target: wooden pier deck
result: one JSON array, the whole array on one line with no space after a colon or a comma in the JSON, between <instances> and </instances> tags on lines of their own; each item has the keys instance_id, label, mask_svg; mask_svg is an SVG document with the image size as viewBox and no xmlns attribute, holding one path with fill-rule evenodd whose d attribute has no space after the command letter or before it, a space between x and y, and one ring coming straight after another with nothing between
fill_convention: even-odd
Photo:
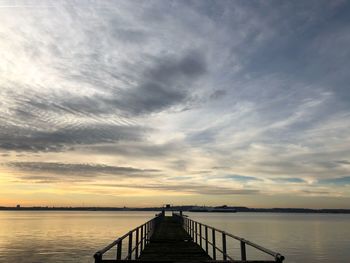
<instances>
[{"instance_id":1,"label":"wooden pier deck","mask_svg":"<svg viewBox=\"0 0 350 263\"><path fill-rule=\"evenodd\" d=\"M212 227L190 219L181 213L170 216L165 216L164 210L162 213L138 227L130 231L104 248L96 252L94 256L96 263L105 263L134 261L143 262L154 262L154 261L171 263L192 262L202 262L211 263L215 262L274 263L282 263L284 259L282 255L242 238ZM246 246L249 246L273 258L270 260L247 260ZM232 255L232 249L227 246L227 239L237 242L240 247L240 254ZM104 259L103 257L107 255L109 250L114 250L115 254L114 259Z\"/></svg>"},{"instance_id":2,"label":"wooden pier deck","mask_svg":"<svg viewBox=\"0 0 350 263\"><path fill-rule=\"evenodd\" d=\"M211 259L207 253L197 244L193 242L190 236L184 229L180 223L174 217L170 217L166 216L159 224L156 229L150 240L150 242L141 253L139 260L148 261L174 261L178 262L189 261L195 261L199 262Z\"/></svg>"}]
</instances>

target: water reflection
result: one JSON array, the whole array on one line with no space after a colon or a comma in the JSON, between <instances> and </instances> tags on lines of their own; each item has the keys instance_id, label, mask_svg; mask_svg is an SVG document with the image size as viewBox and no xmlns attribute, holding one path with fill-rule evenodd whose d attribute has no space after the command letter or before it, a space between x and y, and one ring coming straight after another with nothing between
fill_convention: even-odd
<instances>
[{"instance_id":1,"label":"water reflection","mask_svg":"<svg viewBox=\"0 0 350 263\"><path fill-rule=\"evenodd\" d=\"M348 252L350 232L350 215L326 214L289 214L267 213L237 213L233 214L187 213L194 219L210 225L214 225L223 230L233 233L278 252L284 255L288 259L284 262L290 263L297 262L349 262L350 252ZM254 249L247 250L248 258L256 258L260 256ZM239 258L239 252L237 248L236 258Z\"/></svg>"},{"instance_id":2,"label":"water reflection","mask_svg":"<svg viewBox=\"0 0 350 263\"><path fill-rule=\"evenodd\" d=\"M93 253L130 229L141 224L146 220L154 216L154 212L131 212L127 213L113 212L37 212L30 211L26 212L19 212L1 212L0 225L0 258L16 262L91 262Z\"/></svg>"},{"instance_id":3,"label":"water reflection","mask_svg":"<svg viewBox=\"0 0 350 263\"><path fill-rule=\"evenodd\" d=\"M1 211L0 216L0 258L8 262L21 262L25 263L42 262L92 262L92 256L94 252L108 244L118 236L143 223L154 216L155 212L67 212L23 211ZM251 213L217 214L211 213L187 213L194 219L199 221L245 238L281 253L287 257L286 263L301 262L347 262L350 255L349 248L350 226L350 215L291 214ZM240 259L239 244L229 241L227 246L234 254L236 259ZM248 259L261 258L261 254L247 247Z\"/></svg>"}]
</instances>

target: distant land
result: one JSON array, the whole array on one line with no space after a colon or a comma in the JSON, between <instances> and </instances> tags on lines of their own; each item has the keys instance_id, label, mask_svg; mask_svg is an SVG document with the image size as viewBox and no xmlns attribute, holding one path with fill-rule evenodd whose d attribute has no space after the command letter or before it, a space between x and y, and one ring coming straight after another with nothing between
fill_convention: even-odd
<instances>
[{"instance_id":1,"label":"distant land","mask_svg":"<svg viewBox=\"0 0 350 263\"><path fill-rule=\"evenodd\" d=\"M0 206L0 211L156 211L160 211L164 208L160 207L144 207L140 208L132 207L53 207L45 206L23 207L19 206L13 207L8 207ZM350 209L319 209L297 208L251 208L240 206L224 206L227 208L234 209L238 212L260 212L283 213L320 213L343 214L350 214ZM179 211L181 210L185 212L198 208L203 208L203 206L197 206L187 205L185 206L173 206L165 210L170 211ZM219 208L215 207L207 206L204 208Z\"/></svg>"}]
</instances>

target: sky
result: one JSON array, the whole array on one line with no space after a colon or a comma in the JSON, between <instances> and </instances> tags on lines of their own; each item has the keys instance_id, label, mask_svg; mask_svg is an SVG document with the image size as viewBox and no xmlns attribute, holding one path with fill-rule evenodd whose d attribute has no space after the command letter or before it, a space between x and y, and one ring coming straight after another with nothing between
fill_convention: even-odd
<instances>
[{"instance_id":1,"label":"sky","mask_svg":"<svg viewBox=\"0 0 350 263\"><path fill-rule=\"evenodd\" d=\"M346 1L237 1L173 1L35 0L0 0L0 206L22 205L63 206L160 206L166 203L177 205L221 205L266 207L350 208L350 3Z\"/></svg>"}]
</instances>

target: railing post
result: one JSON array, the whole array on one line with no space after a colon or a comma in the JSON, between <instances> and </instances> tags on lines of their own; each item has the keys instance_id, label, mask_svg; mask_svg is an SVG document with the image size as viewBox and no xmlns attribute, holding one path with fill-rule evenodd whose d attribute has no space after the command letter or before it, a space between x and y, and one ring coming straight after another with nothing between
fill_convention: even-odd
<instances>
[{"instance_id":1,"label":"railing post","mask_svg":"<svg viewBox=\"0 0 350 263\"><path fill-rule=\"evenodd\" d=\"M212 229L212 238L213 254L213 260L216 260L216 242L215 233L215 229Z\"/></svg>"},{"instance_id":2,"label":"railing post","mask_svg":"<svg viewBox=\"0 0 350 263\"><path fill-rule=\"evenodd\" d=\"M198 224L199 223L195 222L195 241L198 245L198 232L197 228Z\"/></svg>"},{"instance_id":3,"label":"railing post","mask_svg":"<svg viewBox=\"0 0 350 263\"><path fill-rule=\"evenodd\" d=\"M120 240L117 245L117 249L116 258L117 260L121 260L122 246L122 240Z\"/></svg>"},{"instance_id":4,"label":"railing post","mask_svg":"<svg viewBox=\"0 0 350 263\"><path fill-rule=\"evenodd\" d=\"M242 261L246 261L246 248L245 243L242 239L240 242L241 254L241 259Z\"/></svg>"},{"instance_id":5,"label":"railing post","mask_svg":"<svg viewBox=\"0 0 350 263\"><path fill-rule=\"evenodd\" d=\"M153 219L150 223L150 237L151 239L154 230L155 222Z\"/></svg>"},{"instance_id":6,"label":"railing post","mask_svg":"<svg viewBox=\"0 0 350 263\"><path fill-rule=\"evenodd\" d=\"M223 260L227 260L227 256L226 241L226 236L225 232L222 232L222 245L223 249L222 247L223 253Z\"/></svg>"},{"instance_id":7,"label":"railing post","mask_svg":"<svg viewBox=\"0 0 350 263\"><path fill-rule=\"evenodd\" d=\"M208 227L206 224L205 229L205 242L206 242L205 246L205 250L208 255Z\"/></svg>"},{"instance_id":8,"label":"railing post","mask_svg":"<svg viewBox=\"0 0 350 263\"><path fill-rule=\"evenodd\" d=\"M202 225L203 224L199 223L199 235L200 243L200 247L202 247Z\"/></svg>"},{"instance_id":9,"label":"railing post","mask_svg":"<svg viewBox=\"0 0 350 263\"><path fill-rule=\"evenodd\" d=\"M141 228L141 235L140 250L140 254L143 250L143 242L144 238L143 231L144 233L143 228L143 226L139 227Z\"/></svg>"},{"instance_id":10,"label":"railing post","mask_svg":"<svg viewBox=\"0 0 350 263\"><path fill-rule=\"evenodd\" d=\"M136 244L134 245L136 245L135 252L135 260L138 258L139 254L139 228L137 228L136 231L136 241L135 239Z\"/></svg>"},{"instance_id":11,"label":"railing post","mask_svg":"<svg viewBox=\"0 0 350 263\"><path fill-rule=\"evenodd\" d=\"M99 252L98 252L94 254L95 263L102 263L102 254Z\"/></svg>"},{"instance_id":12,"label":"railing post","mask_svg":"<svg viewBox=\"0 0 350 263\"><path fill-rule=\"evenodd\" d=\"M284 256L283 256L278 253L275 255L275 261L278 263L283 263L284 259L285 259Z\"/></svg>"},{"instance_id":13,"label":"railing post","mask_svg":"<svg viewBox=\"0 0 350 263\"><path fill-rule=\"evenodd\" d=\"M192 224L192 239L193 241L195 237L194 234L194 221L192 219L191 223L192 222L191 226Z\"/></svg>"},{"instance_id":14,"label":"railing post","mask_svg":"<svg viewBox=\"0 0 350 263\"><path fill-rule=\"evenodd\" d=\"M145 244L148 244L149 234L149 222L147 222L146 227L146 237Z\"/></svg>"},{"instance_id":15,"label":"railing post","mask_svg":"<svg viewBox=\"0 0 350 263\"><path fill-rule=\"evenodd\" d=\"M151 227L152 222L150 221L148 224L148 244L150 241L151 235L152 225Z\"/></svg>"},{"instance_id":16,"label":"railing post","mask_svg":"<svg viewBox=\"0 0 350 263\"><path fill-rule=\"evenodd\" d=\"M129 234L129 239L128 250L128 254L127 259L130 260L131 260L132 254L131 256L132 252L132 231L130 231Z\"/></svg>"},{"instance_id":17,"label":"railing post","mask_svg":"<svg viewBox=\"0 0 350 263\"><path fill-rule=\"evenodd\" d=\"M191 238L192 238L193 241L193 234L192 223L193 223L191 219L189 219L189 223L190 233L189 233Z\"/></svg>"}]
</instances>

